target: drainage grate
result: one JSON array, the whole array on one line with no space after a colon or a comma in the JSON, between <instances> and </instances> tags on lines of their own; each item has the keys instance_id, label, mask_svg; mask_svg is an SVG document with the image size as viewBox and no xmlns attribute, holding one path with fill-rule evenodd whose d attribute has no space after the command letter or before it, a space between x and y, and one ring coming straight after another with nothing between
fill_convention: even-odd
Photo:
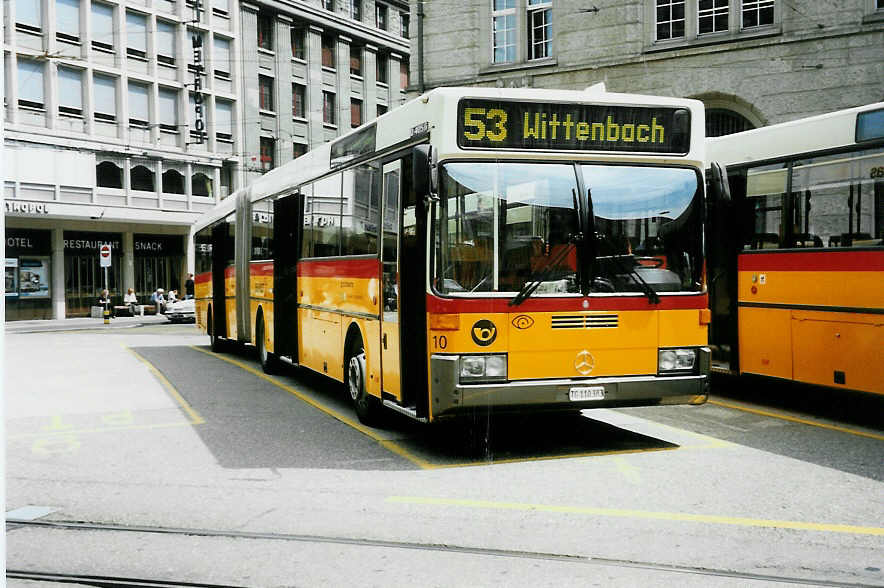
<instances>
[{"instance_id":1,"label":"drainage grate","mask_svg":"<svg viewBox=\"0 0 884 588\"><path fill-rule=\"evenodd\" d=\"M551 328L556 329L586 329L609 328L618 328L618 315L614 314L593 314L591 315L565 315L553 316L551 319Z\"/></svg>"}]
</instances>

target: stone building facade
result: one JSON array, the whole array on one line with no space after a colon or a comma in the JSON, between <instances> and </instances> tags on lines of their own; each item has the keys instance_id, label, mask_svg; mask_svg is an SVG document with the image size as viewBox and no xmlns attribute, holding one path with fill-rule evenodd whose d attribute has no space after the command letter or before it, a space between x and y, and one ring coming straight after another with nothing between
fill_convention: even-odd
<instances>
[{"instance_id":1,"label":"stone building facade","mask_svg":"<svg viewBox=\"0 0 884 588\"><path fill-rule=\"evenodd\" d=\"M709 108L710 133L719 134L884 100L884 0L846 0L835 4L809 0L515 0L412 0L413 27L412 90L447 85L521 86L580 90L597 82L605 82L608 90L698 98Z\"/></svg>"}]
</instances>

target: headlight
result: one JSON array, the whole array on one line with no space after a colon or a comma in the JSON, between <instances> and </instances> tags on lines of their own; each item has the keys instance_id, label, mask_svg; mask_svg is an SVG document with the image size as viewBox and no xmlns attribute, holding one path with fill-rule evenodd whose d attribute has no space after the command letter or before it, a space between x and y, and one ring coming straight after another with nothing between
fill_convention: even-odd
<instances>
[{"instance_id":1,"label":"headlight","mask_svg":"<svg viewBox=\"0 0 884 588\"><path fill-rule=\"evenodd\" d=\"M507 376L507 356L503 354L473 355L460 357L460 381L473 383L481 381L502 380L506 380Z\"/></svg>"},{"instance_id":2,"label":"headlight","mask_svg":"<svg viewBox=\"0 0 884 588\"><path fill-rule=\"evenodd\" d=\"M690 348L685 349L662 349L658 351L658 373L676 373L693 372L697 362L697 353L696 349Z\"/></svg>"}]
</instances>

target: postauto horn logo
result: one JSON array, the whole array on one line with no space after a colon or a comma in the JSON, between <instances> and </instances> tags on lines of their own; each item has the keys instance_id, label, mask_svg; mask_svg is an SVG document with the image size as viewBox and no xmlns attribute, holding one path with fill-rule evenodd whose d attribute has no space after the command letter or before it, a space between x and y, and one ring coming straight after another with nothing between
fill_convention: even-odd
<instances>
[{"instance_id":1,"label":"postauto horn logo","mask_svg":"<svg viewBox=\"0 0 884 588\"><path fill-rule=\"evenodd\" d=\"M486 319L482 319L473 324L471 331L471 335L474 342L478 345L484 347L492 344L496 338L497 333L497 329L493 322Z\"/></svg>"}]
</instances>

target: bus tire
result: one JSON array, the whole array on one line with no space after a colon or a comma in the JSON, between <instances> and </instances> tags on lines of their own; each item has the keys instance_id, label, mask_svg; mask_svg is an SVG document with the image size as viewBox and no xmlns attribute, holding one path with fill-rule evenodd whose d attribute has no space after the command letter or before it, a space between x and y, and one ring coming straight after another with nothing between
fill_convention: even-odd
<instances>
[{"instance_id":1,"label":"bus tire","mask_svg":"<svg viewBox=\"0 0 884 588\"><path fill-rule=\"evenodd\" d=\"M256 323L256 345L258 353L258 357L263 371L267 374L273 374L277 372L278 363L275 355L268 351L264 341L265 329L264 325L263 314L259 314Z\"/></svg>"},{"instance_id":2,"label":"bus tire","mask_svg":"<svg viewBox=\"0 0 884 588\"><path fill-rule=\"evenodd\" d=\"M366 369L365 353L363 343L358 340L352 346L346 362L346 382L348 391L353 402L357 416L362 423L368 425L375 425L380 421L381 405L378 399L367 392L365 379Z\"/></svg>"},{"instance_id":3,"label":"bus tire","mask_svg":"<svg viewBox=\"0 0 884 588\"><path fill-rule=\"evenodd\" d=\"M223 351L223 343L220 337L215 333L213 317L213 310L210 308L208 312L207 321L207 329L210 339L210 349L217 354Z\"/></svg>"}]
</instances>

